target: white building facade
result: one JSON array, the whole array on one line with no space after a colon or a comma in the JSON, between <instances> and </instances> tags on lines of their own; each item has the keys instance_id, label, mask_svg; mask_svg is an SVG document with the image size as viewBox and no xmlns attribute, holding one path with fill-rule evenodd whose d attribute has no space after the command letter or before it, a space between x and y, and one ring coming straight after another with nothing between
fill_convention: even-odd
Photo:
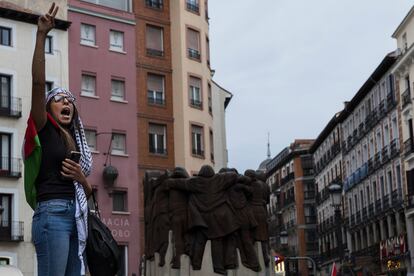
<instances>
[{"instance_id":1,"label":"white building facade","mask_svg":"<svg viewBox=\"0 0 414 276\"><path fill-rule=\"evenodd\" d=\"M17 4L8 3L3 1L0 6L0 127L0 264L8 264L16 266L26 275L37 275L35 252L31 240L31 224L33 212L25 200L23 177L22 147L26 125L30 110L31 102L31 67L37 27L37 14L46 12L52 1L42 1L42 3L25 3L29 1L12 1ZM68 86L68 36L66 31L70 24L62 20L57 20L55 29L50 32L47 40L46 53L46 78L48 82L47 89L56 86ZM61 7L57 18L66 18L66 1L54 1Z\"/></svg>"}]
</instances>

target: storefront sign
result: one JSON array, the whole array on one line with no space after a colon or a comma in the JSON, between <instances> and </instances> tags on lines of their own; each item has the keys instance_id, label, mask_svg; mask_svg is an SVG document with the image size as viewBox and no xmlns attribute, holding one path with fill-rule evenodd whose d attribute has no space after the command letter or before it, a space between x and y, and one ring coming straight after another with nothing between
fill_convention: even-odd
<instances>
[{"instance_id":1,"label":"storefront sign","mask_svg":"<svg viewBox=\"0 0 414 276\"><path fill-rule=\"evenodd\" d=\"M130 225L129 220L126 218L102 218L103 224L107 225L115 239L120 238L129 238L130 236L130 228L129 230Z\"/></svg>"}]
</instances>

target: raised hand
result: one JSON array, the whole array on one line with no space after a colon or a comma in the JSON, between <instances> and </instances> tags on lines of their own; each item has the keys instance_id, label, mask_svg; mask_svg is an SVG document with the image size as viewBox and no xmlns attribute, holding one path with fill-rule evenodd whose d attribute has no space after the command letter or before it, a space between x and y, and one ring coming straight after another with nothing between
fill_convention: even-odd
<instances>
[{"instance_id":1,"label":"raised hand","mask_svg":"<svg viewBox=\"0 0 414 276\"><path fill-rule=\"evenodd\" d=\"M54 28L55 24L54 20L59 8L54 2L53 2L47 14L43 15L44 16L39 17L38 24L38 32L41 32L47 34L50 30Z\"/></svg>"}]
</instances>

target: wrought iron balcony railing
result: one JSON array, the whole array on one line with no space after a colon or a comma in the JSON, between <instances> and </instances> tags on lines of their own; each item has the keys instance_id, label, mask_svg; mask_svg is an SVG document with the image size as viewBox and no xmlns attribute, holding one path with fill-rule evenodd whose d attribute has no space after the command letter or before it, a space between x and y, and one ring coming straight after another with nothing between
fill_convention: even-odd
<instances>
[{"instance_id":1,"label":"wrought iron balcony railing","mask_svg":"<svg viewBox=\"0 0 414 276\"><path fill-rule=\"evenodd\" d=\"M201 57L200 52L200 51L195 49L189 48L188 49L188 56L191 58L195 59L200 60Z\"/></svg>"},{"instance_id":2,"label":"wrought iron balcony railing","mask_svg":"<svg viewBox=\"0 0 414 276\"><path fill-rule=\"evenodd\" d=\"M412 138L410 138L405 141L404 142L404 155L407 156L412 153L414 152L414 143Z\"/></svg>"},{"instance_id":3,"label":"wrought iron balcony railing","mask_svg":"<svg viewBox=\"0 0 414 276\"><path fill-rule=\"evenodd\" d=\"M198 13L199 11L199 5L198 3L194 3L190 2L187 1L186 6L187 4L187 9L194 12Z\"/></svg>"},{"instance_id":4,"label":"wrought iron balcony railing","mask_svg":"<svg viewBox=\"0 0 414 276\"><path fill-rule=\"evenodd\" d=\"M200 108L202 107L202 101L195 99L190 99L190 104L195 107Z\"/></svg>"},{"instance_id":5,"label":"wrought iron balcony railing","mask_svg":"<svg viewBox=\"0 0 414 276\"><path fill-rule=\"evenodd\" d=\"M161 105L165 105L165 99L163 99L152 97L148 97L148 103L151 104Z\"/></svg>"},{"instance_id":6,"label":"wrought iron balcony railing","mask_svg":"<svg viewBox=\"0 0 414 276\"><path fill-rule=\"evenodd\" d=\"M192 150L192 154L200 156L204 156L204 150L198 149L193 148Z\"/></svg>"},{"instance_id":7,"label":"wrought iron balcony railing","mask_svg":"<svg viewBox=\"0 0 414 276\"><path fill-rule=\"evenodd\" d=\"M162 50L160 50L148 48L146 49L147 55L151 56L162 57L164 56L164 51Z\"/></svg>"},{"instance_id":8,"label":"wrought iron balcony railing","mask_svg":"<svg viewBox=\"0 0 414 276\"><path fill-rule=\"evenodd\" d=\"M167 153L167 152L166 148L156 148L150 147L149 152L150 150L150 153L158 154L162 155L166 155Z\"/></svg>"},{"instance_id":9,"label":"wrought iron balcony railing","mask_svg":"<svg viewBox=\"0 0 414 276\"><path fill-rule=\"evenodd\" d=\"M408 88L402 93L401 98L402 108L406 107L407 105L411 103L411 101L410 88Z\"/></svg>"},{"instance_id":10,"label":"wrought iron balcony railing","mask_svg":"<svg viewBox=\"0 0 414 276\"><path fill-rule=\"evenodd\" d=\"M21 163L21 159L19 158L12 158L8 156L4 156L0 157L0 177L20 178L22 174Z\"/></svg>"},{"instance_id":11,"label":"wrought iron balcony railing","mask_svg":"<svg viewBox=\"0 0 414 276\"><path fill-rule=\"evenodd\" d=\"M162 9L163 7L163 0L145 0L145 3L147 7L149 7L157 9Z\"/></svg>"},{"instance_id":12,"label":"wrought iron balcony railing","mask_svg":"<svg viewBox=\"0 0 414 276\"><path fill-rule=\"evenodd\" d=\"M22 103L21 98L13 97L8 96L10 95L2 95L4 96L0 96L1 101L0 99L1 104L0 109L0 116L11 117L20 118L22 115Z\"/></svg>"},{"instance_id":13,"label":"wrought iron balcony railing","mask_svg":"<svg viewBox=\"0 0 414 276\"><path fill-rule=\"evenodd\" d=\"M7 241L23 241L24 239L24 223L20 221L11 221L4 220L0 221L0 241L4 242Z\"/></svg>"}]
</instances>

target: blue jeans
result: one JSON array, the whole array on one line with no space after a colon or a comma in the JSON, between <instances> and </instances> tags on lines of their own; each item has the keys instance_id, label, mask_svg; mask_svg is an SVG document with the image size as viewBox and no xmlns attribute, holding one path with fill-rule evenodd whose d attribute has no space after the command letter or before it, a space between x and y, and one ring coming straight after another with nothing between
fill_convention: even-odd
<instances>
[{"instance_id":1,"label":"blue jeans","mask_svg":"<svg viewBox=\"0 0 414 276\"><path fill-rule=\"evenodd\" d=\"M32 238L36 250L38 265L38 276L79 276L81 264L78 255L78 238L75 219L75 200L54 199L46 201L39 202L33 215L32 232Z\"/></svg>"}]
</instances>

